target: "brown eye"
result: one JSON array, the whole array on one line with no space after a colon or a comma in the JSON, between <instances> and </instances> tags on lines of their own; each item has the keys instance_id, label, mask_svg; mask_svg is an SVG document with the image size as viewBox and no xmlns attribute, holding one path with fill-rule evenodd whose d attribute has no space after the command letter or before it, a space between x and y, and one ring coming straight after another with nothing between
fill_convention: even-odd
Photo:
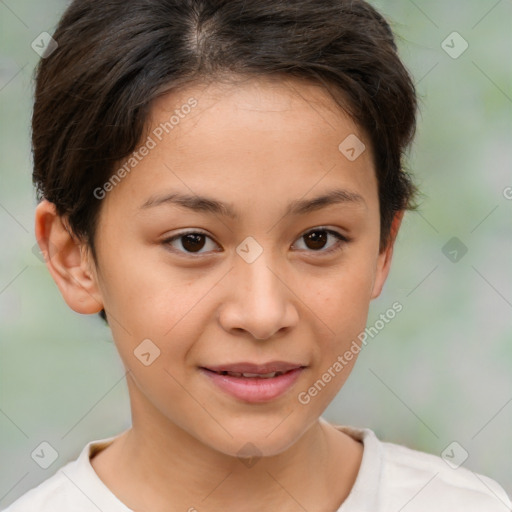
<instances>
[{"instance_id":1,"label":"brown eye","mask_svg":"<svg viewBox=\"0 0 512 512\"><path fill-rule=\"evenodd\" d=\"M161 242L175 252L188 256L200 255L214 250L217 245L209 236L204 233L195 231L190 231L175 235ZM349 242L348 238L333 230L322 228L317 228L302 235L299 239L304 242L306 252L315 252L321 255L329 254L333 252L341 250L345 244ZM213 247L204 251L203 250L208 244L209 240ZM334 239L334 243L329 244L329 239ZM325 249L326 245L329 248Z\"/></svg>"},{"instance_id":2,"label":"brown eye","mask_svg":"<svg viewBox=\"0 0 512 512\"><path fill-rule=\"evenodd\" d=\"M207 245L207 241L212 239L207 235L203 233L194 231L181 233L165 240L161 243L170 247L175 252L179 252L185 255L190 254L202 254L200 251ZM208 252L207 250L202 252Z\"/></svg>"},{"instance_id":3,"label":"brown eye","mask_svg":"<svg viewBox=\"0 0 512 512\"><path fill-rule=\"evenodd\" d=\"M324 254L333 252L339 250L349 241L346 237L335 231L323 228L317 228L310 231L301 236L300 240L303 240L307 249ZM330 237L335 237L335 242L328 249L324 250L325 247Z\"/></svg>"},{"instance_id":4,"label":"brown eye","mask_svg":"<svg viewBox=\"0 0 512 512\"><path fill-rule=\"evenodd\" d=\"M306 245L310 248L316 250L322 249L326 245L328 238L328 234L324 231L314 231L304 236L304 240L306 241Z\"/></svg>"},{"instance_id":5,"label":"brown eye","mask_svg":"<svg viewBox=\"0 0 512 512\"><path fill-rule=\"evenodd\" d=\"M204 240L205 236L201 234L188 234L182 236L182 247L188 251L193 252L199 251L205 244Z\"/></svg>"}]
</instances>

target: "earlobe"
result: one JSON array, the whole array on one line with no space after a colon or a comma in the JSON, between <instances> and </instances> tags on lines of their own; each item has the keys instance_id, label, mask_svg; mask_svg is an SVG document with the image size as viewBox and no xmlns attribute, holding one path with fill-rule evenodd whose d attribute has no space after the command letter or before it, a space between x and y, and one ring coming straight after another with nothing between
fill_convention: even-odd
<instances>
[{"instance_id":1,"label":"earlobe","mask_svg":"<svg viewBox=\"0 0 512 512\"><path fill-rule=\"evenodd\" d=\"M405 210L402 210L395 213L392 223L390 234L389 242L386 248L379 254L377 263L376 274L371 295L371 299L377 298L380 294L389 273L392 259L394 245L398 231L402 221Z\"/></svg>"},{"instance_id":2,"label":"earlobe","mask_svg":"<svg viewBox=\"0 0 512 512\"><path fill-rule=\"evenodd\" d=\"M90 262L85 249L85 245L76 240L71 231L65 223L64 219L57 215L55 205L44 199L36 206L35 219L35 235L40 248L45 257L46 265L68 306L76 312L84 314L93 314L103 310L103 301L94 274L90 269Z\"/></svg>"}]
</instances>

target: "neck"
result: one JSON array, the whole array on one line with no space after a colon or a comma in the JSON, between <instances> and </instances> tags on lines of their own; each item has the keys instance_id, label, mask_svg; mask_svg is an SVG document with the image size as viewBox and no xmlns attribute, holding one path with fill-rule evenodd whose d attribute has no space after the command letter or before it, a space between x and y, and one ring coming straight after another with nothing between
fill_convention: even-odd
<instances>
[{"instance_id":1,"label":"neck","mask_svg":"<svg viewBox=\"0 0 512 512\"><path fill-rule=\"evenodd\" d=\"M348 495L355 481L362 456L362 445L333 427L316 420L297 442L280 454L256 459L241 459L220 452L203 443L166 418L159 416L147 420L149 411L140 410L148 405L132 402L133 427L115 440L111 445L92 460L93 467L103 481L121 501L134 510L154 512L240 510L254 512L268 509L283 512L310 510L331 512L337 509Z\"/></svg>"}]
</instances>

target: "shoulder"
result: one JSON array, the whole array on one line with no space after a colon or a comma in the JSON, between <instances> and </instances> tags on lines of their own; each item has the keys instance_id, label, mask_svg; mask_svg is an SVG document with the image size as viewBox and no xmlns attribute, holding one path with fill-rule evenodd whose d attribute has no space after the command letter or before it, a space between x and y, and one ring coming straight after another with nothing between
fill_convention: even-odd
<instances>
[{"instance_id":1,"label":"shoulder","mask_svg":"<svg viewBox=\"0 0 512 512\"><path fill-rule=\"evenodd\" d=\"M503 489L497 482L485 476L473 472L461 465L455 464L448 459L456 456L451 449L446 460L440 457L408 448L404 446L391 443L382 442L383 455L382 480L383 499L391 506L404 507L408 500L410 504L408 510L426 511L435 507L436 512L463 510L467 512L495 512L511 512L512 503Z\"/></svg>"},{"instance_id":2,"label":"shoulder","mask_svg":"<svg viewBox=\"0 0 512 512\"><path fill-rule=\"evenodd\" d=\"M2 511L5 512L97 512L101 510L112 512L131 512L105 485L99 478L90 464L90 456L100 451L110 444L115 437L103 439L89 442L82 450L78 458L64 465L52 476L27 492Z\"/></svg>"},{"instance_id":3,"label":"shoulder","mask_svg":"<svg viewBox=\"0 0 512 512\"><path fill-rule=\"evenodd\" d=\"M431 512L512 512L512 503L502 487L492 479L471 471L460 464L466 454L460 445L453 444L443 452L443 457L411 449L405 446L379 440L371 429L339 425L335 427L364 444L361 465L353 488L338 512L384 511Z\"/></svg>"},{"instance_id":4,"label":"shoulder","mask_svg":"<svg viewBox=\"0 0 512 512\"><path fill-rule=\"evenodd\" d=\"M52 476L24 494L4 510L4 512L25 512L29 511L38 512L58 512L68 510L82 511L88 509L76 508L76 494L77 488L73 489L73 484L70 480L66 478L66 471L71 468L74 463L69 463L60 469Z\"/></svg>"}]
</instances>

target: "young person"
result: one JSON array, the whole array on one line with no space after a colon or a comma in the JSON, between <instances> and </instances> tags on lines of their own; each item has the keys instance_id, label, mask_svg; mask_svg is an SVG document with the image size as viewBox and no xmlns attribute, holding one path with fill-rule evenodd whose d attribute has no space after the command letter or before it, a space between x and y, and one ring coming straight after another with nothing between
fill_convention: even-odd
<instances>
[{"instance_id":1,"label":"young person","mask_svg":"<svg viewBox=\"0 0 512 512\"><path fill-rule=\"evenodd\" d=\"M357 358L371 300L379 296L390 269L394 242L405 210L412 209L416 189L402 162L415 130L416 100L412 80L399 58L389 25L367 2L349 0L257 0L79 0L68 6L53 36L55 44L38 66L33 119L34 181L37 187L36 235L51 274L70 309L83 314L100 313L108 323L125 368L132 410L132 427L116 437L88 442L79 457L8 507L8 512L102 511L106 512L257 511L495 511L510 510L511 502L497 482L461 467L453 469L441 458L378 440L370 429L330 425L321 415L344 384Z\"/></svg>"}]
</instances>

